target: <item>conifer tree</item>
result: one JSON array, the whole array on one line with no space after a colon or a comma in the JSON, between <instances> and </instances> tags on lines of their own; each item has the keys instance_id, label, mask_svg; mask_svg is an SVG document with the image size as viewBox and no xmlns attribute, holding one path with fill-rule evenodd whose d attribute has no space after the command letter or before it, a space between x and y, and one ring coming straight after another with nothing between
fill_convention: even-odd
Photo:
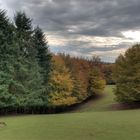
<instances>
[{"instance_id":1,"label":"conifer tree","mask_svg":"<svg viewBox=\"0 0 140 140\"><path fill-rule=\"evenodd\" d=\"M13 76L12 76L14 72L13 65L14 60L13 53L14 55L14 50L11 44L13 43L13 34L12 27L13 27L8 18L6 15L6 12L2 10L0 10L0 107L10 107L15 105L13 104L16 104L15 96L10 94L10 86L14 81Z\"/></svg>"},{"instance_id":2,"label":"conifer tree","mask_svg":"<svg viewBox=\"0 0 140 140\"><path fill-rule=\"evenodd\" d=\"M41 69L41 71L40 72L43 78L43 85L47 86L50 78L50 73L52 68L51 65L51 54L48 48L48 46L45 35L42 30L38 27L34 30L34 37L33 35L34 43L35 47L37 51L37 57L38 63Z\"/></svg>"},{"instance_id":3,"label":"conifer tree","mask_svg":"<svg viewBox=\"0 0 140 140\"><path fill-rule=\"evenodd\" d=\"M20 93L23 93L23 99L21 99L22 104L27 106L30 101L29 97L33 97L35 103L37 101L34 99L38 99L43 91L42 84L42 78L39 72L40 70L40 66L39 68L38 63L36 58L37 52L35 46L34 48L33 37L32 39L33 34L32 25L32 21L31 19L27 17L25 13L18 12L15 17L15 24L17 39L16 41L18 50L17 60L18 60L16 64L15 65L15 69L16 75L15 77L22 86L23 92Z\"/></svg>"}]
</instances>

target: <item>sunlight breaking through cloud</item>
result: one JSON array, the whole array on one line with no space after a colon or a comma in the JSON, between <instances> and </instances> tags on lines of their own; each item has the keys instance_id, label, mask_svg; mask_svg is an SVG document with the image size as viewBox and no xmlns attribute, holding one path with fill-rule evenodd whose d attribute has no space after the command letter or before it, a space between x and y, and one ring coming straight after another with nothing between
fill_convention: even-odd
<instances>
[{"instance_id":1,"label":"sunlight breaking through cloud","mask_svg":"<svg viewBox=\"0 0 140 140\"><path fill-rule=\"evenodd\" d=\"M123 32L122 33L126 38L131 39L135 42L140 42L140 31L135 31L132 30Z\"/></svg>"}]
</instances>

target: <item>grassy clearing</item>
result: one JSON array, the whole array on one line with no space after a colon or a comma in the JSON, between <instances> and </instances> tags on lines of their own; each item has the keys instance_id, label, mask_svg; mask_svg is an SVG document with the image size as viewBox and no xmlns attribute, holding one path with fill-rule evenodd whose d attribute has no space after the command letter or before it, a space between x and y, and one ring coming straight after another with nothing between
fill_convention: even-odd
<instances>
[{"instance_id":1,"label":"grassy clearing","mask_svg":"<svg viewBox=\"0 0 140 140\"><path fill-rule=\"evenodd\" d=\"M6 127L0 128L0 139L3 140L73 140L128 140L139 140L140 138L140 120L139 122L140 116L140 110L115 111L107 111L108 105L114 103L113 98L115 97L112 93L112 87L110 86L106 88L105 92L106 96L100 100L93 104L90 103L88 107L88 104L87 106L88 109L86 111L86 106L83 106L80 111L82 112L78 113L71 113L55 115L32 115L28 116L6 117L2 117L1 116L0 121L4 121L8 124L7 125Z\"/></svg>"},{"instance_id":2,"label":"grassy clearing","mask_svg":"<svg viewBox=\"0 0 140 140\"><path fill-rule=\"evenodd\" d=\"M100 99L94 100L96 101L92 100L82 105L80 106L82 107L77 108L79 109L73 112L89 112L100 111L104 111L108 110L109 106L112 104L116 103L114 99L115 97L113 93L113 89L116 87L113 85L108 85L107 87L106 85L105 91L101 94L103 94L103 97Z\"/></svg>"}]
</instances>

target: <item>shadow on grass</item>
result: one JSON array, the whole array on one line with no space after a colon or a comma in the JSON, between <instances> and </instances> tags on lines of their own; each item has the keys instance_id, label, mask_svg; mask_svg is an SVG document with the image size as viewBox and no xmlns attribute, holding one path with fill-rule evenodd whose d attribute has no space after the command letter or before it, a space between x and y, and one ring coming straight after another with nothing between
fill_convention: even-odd
<instances>
[{"instance_id":1,"label":"shadow on grass","mask_svg":"<svg viewBox=\"0 0 140 140\"><path fill-rule=\"evenodd\" d=\"M93 96L91 96L87 98L87 99L80 103L78 103L68 107L67 109L61 112L62 113L68 113L71 112L69 113L73 112L77 112L81 110L81 109L87 105L97 103L95 102L103 98L104 98L105 95L103 94L96 94Z\"/></svg>"},{"instance_id":2,"label":"shadow on grass","mask_svg":"<svg viewBox=\"0 0 140 140\"><path fill-rule=\"evenodd\" d=\"M127 110L136 109L140 109L140 102L136 102L132 103L123 103L113 104L108 108L111 110L117 110L115 111L120 110Z\"/></svg>"}]
</instances>

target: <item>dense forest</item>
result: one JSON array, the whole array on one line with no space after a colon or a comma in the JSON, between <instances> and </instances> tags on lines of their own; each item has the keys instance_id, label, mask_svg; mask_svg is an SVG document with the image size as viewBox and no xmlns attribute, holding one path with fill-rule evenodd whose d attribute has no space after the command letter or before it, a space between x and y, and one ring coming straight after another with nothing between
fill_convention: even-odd
<instances>
[{"instance_id":1,"label":"dense forest","mask_svg":"<svg viewBox=\"0 0 140 140\"><path fill-rule=\"evenodd\" d=\"M55 108L63 108L75 104L79 103L96 94L104 89L106 83L114 83L112 79L113 64L106 64L102 62L99 57L94 57L90 60L82 58L78 58L63 54L52 54L49 49L46 39L45 35L40 27L34 27L31 19L27 17L25 13L17 12L12 21L8 18L5 11L1 10L0 13L0 105L1 113L46 113L50 111Z\"/></svg>"},{"instance_id":2,"label":"dense forest","mask_svg":"<svg viewBox=\"0 0 140 140\"><path fill-rule=\"evenodd\" d=\"M10 20L7 16L5 11L1 10L0 13L0 111L1 114L18 113L49 113L56 112L63 109L73 105L81 103L87 99L103 91L106 84L116 84L115 95L116 93L116 99L121 102L128 102L139 101L139 72L139 55L140 49L139 45L135 45L124 54L126 55L120 55L117 60L115 64L107 63L102 62L98 56L93 56L92 58L88 59L80 57L73 57L67 54L62 53L56 54L51 53L46 38L45 34L39 26L35 27L33 26L32 21L25 13L19 12L16 13L13 20Z\"/></svg>"}]
</instances>

